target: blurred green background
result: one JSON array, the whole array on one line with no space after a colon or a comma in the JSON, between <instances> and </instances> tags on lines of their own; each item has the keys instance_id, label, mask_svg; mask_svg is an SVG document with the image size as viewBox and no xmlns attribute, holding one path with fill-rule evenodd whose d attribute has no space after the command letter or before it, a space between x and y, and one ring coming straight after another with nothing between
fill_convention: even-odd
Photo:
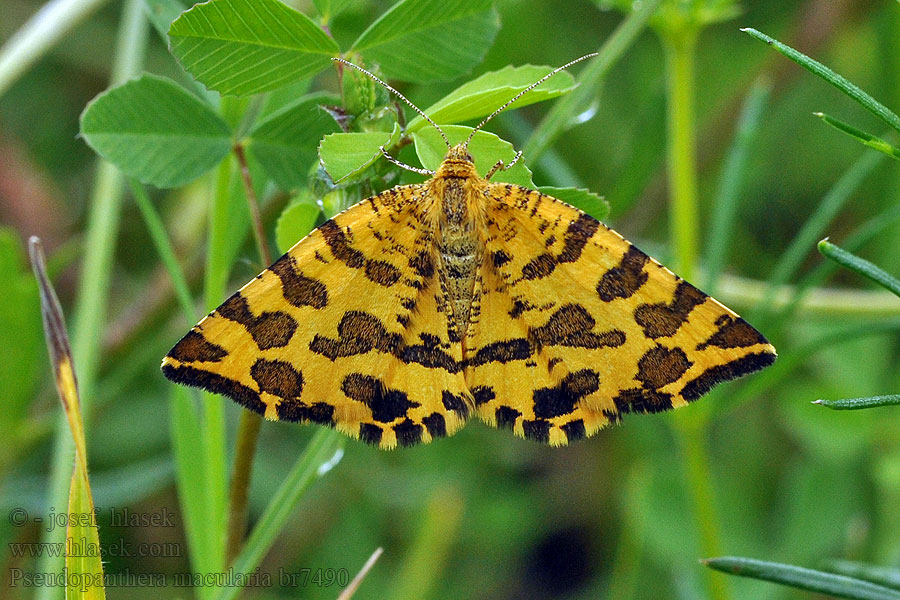
<instances>
[{"instance_id":1,"label":"blurred green background","mask_svg":"<svg viewBox=\"0 0 900 600\"><path fill-rule=\"evenodd\" d=\"M749 155L727 270L742 279L722 282L719 297L755 323L780 351L777 366L721 389L680 413L634 417L571 447L550 449L473 422L455 436L424 447L385 452L350 441L339 464L310 488L260 569L273 575L272 586L247 589L251 598L336 598L337 586L279 586L279 571L345 569L352 577L378 545L385 551L355 598L707 598L714 588L721 598L801 598L803 593L708 572L698 562L711 547L700 539L711 532L715 551L814 566L831 557L900 566L900 435L896 409L837 413L809 403L815 399L873 395L900 390L897 324L900 301L875 311L866 296L848 298L830 291L840 287L875 288L840 270L787 320L756 307L748 287L764 287L787 247L843 174L869 151L811 115L821 110L879 135L884 126L831 87L738 30L756 27L828 65L892 108L900 108L900 5L892 1L743 1L740 14L704 28L698 40L696 97L701 239L705 238L724 163L748 89L762 75L772 84ZM32 598L36 589L10 585L11 569L35 570L36 559L12 556L7 544L40 540L40 524L13 527L6 516L18 507L35 516L49 514L47 483L58 407L42 338L36 288L24 262L24 239L35 234L43 238L64 310L72 313L96 156L77 136L79 114L90 99L107 87L121 5L110 1L66 36L0 96L0 385L3 402L0 418L0 597ZM169 384L159 372L159 361L186 327L135 204L126 198L121 218L106 322L94 335L103 342L87 425L88 455L102 543L172 543L180 557L108 556L106 573L184 573L190 569L170 450ZM586 122L566 132L533 168L536 184L586 186L611 202L610 225L665 263L671 256L667 213L665 61L658 34L645 31L608 75ZM623 18L622 11L591 1L499 0L501 28L482 65L456 81L400 88L416 104L425 107L473 76L511 64L557 65L598 48ZM262 430L250 493L252 525L314 432L315 427L266 422ZM900 165L884 157L823 232L837 243L897 203ZM186 190L153 194L189 278L200 282L207 208ZM715 513L697 513L684 444L685 430L701 437ZM354 0L331 28L337 40L352 40L393 2ZM503 113L488 129L520 145L553 102ZM858 252L891 272L900 273L900 225L886 226ZM3 0L0 10L0 41L6 41L43 3L29 0ZM175 527L118 527L109 521L109 509L174 513ZM157 35L149 35L145 69L177 78L178 66ZM110 598L192 597L190 588L110 588ZM229 278L234 290L259 271L254 247L248 239ZM811 244L795 281L824 261ZM230 441L241 409L226 399ZM335 90L333 70L317 77L316 86ZM676 426L694 413L706 423L702 429ZM280 207L264 208L265 226L271 232ZM311 15L310 2L294 5Z\"/></svg>"}]
</instances>

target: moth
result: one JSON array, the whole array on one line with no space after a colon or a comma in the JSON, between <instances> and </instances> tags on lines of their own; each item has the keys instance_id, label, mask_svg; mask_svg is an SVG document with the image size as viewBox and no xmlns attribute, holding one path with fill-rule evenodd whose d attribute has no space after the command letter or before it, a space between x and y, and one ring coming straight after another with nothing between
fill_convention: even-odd
<instances>
[{"instance_id":1,"label":"moth","mask_svg":"<svg viewBox=\"0 0 900 600\"><path fill-rule=\"evenodd\" d=\"M759 332L732 311L676 275L597 220L560 200L517 185L490 182L496 170L510 167L501 162L481 177L467 148L474 133L509 104L575 60L534 83L479 124L465 142L452 146L441 128L392 87L350 62L407 102L440 132L449 150L436 172L407 167L431 175L424 183L398 186L362 201L321 225L196 325L172 349L162 361L162 371L170 380L223 394L269 419L326 425L383 449L426 443L455 433L473 416L522 437L557 446L586 437L629 413L654 413L687 405L719 383L764 368L775 360L775 349Z\"/></svg>"}]
</instances>

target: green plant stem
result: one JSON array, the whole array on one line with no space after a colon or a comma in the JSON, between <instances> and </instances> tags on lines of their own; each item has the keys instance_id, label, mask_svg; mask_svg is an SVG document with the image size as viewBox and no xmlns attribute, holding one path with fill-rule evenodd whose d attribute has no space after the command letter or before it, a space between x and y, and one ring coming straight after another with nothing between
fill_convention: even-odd
<instances>
[{"instance_id":1,"label":"green plant stem","mask_svg":"<svg viewBox=\"0 0 900 600\"><path fill-rule=\"evenodd\" d=\"M110 0L50 0L0 48L0 97L38 60L44 55L66 34Z\"/></svg>"},{"instance_id":2,"label":"green plant stem","mask_svg":"<svg viewBox=\"0 0 900 600\"><path fill-rule=\"evenodd\" d=\"M229 493L229 505L226 548L226 564L231 564L238 553L242 544L246 528L249 487L252 477L252 467L262 420L259 415L245 409L241 414L236 441L234 462ZM252 229L259 256L264 265L271 265L272 259L266 241L258 202L243 145L239 142L234 145L234 152L237 159L246 197L250 210Z\"/></svg>"},{"instance_id":3,"label":"green plant stem","mask_svg":"<svg viewBox=\"0 0 900 600\"><path fill-rule=\"evenodd\" d=\"M558 101L533 132L523 148L523 154L531 164L536 164L538 159L566 129L577 114L586 109L597 95L599 88L609 71L644 29L650 17L657 9L662 0L650 0L641 4L641 8L628 14L622 22L600 48L597 56L590 61L578 78L578 87L566 96Z\"/></svg>"},{"instance_id":4,"label":"green plant stem","mask_svg":"<svg viewBox=\"0 0 900 600\"><path fill-rule=\"evenodd\" d=\"M695 55L698 30L692 24L663 31L661 36L666 62L667 126L667 167L670 195L669 214L675 271L686 280L692 280L698 253L698 207L695 120ZM696 406L693 410L677 413L674 420L683 451L686 485L691 495L702 552L708 556L719 554L720 542L712 482L710 478L710 462L706 445L706 424L709 412ZM726 600L729 596L727 579L719 577L705 577L709 597L715 600Z\"/></svg>"},{"instance_id":5,"label":"green plant stem","mask_svg":"<svg viewBox=\"0 0 900 600\"><path fill-rule=\"evenodd\" d=\"M123 191L123 180L116 168L105 162L99 161L91 196L81 275L75 305L72 332L72 351L81 393L82 408L87 428L90 423L90 404L93 397L102 335L98 335L106 319L107 295L113 267L113 258L118 229ZM148 29L141 0L127 0L124 5L110 80L111 85L117 85L140 71ZM61 415L57 429L57 437L51 462L48 497L50 507L59 510L66 506L71 472L72 439L65 418ZM46 553L38 562L37 573L59 573L63 564L63 556L54 557ZM63 588L46 586L38 589L36 598L43 600L60 597ZM44 543L61 543L66 531L62 528L53 528L41 538Z\"/></svg>"},{"instance_id":6,"label":"green plant stem","mask_svg":"<svg viewBox=\"0 0 900 600\"><path fill-rule=\"evenodd\" d=\"M194 304L186 278L178 262L163 223L152 203L143 185L134 178L129 178L129 183L137 205L144 219L148 232L160 258L172 281L176 296L187 321L192 325L194 321L195 311Z\"/></svg>"},{"instance_id":7,"label":"green plant stem","mask_svg":"<svg viewBox=\"0 0 900 600\"><path fill-rule=\"evenodd\" d=\"M314 480L323 475L339 461L343 453L344 437L333 429L318 428L296 463L268 504L232 567L235 575L251 573L255 570L290 517L305 491ZM236 585L215 589L215 600L234 600L243 589Z\"/></svg>"},{"instance_id":8,"label":"green plant stem","mask_svg":"<svg viewBox=\"0 0 900 600\"><path fill-rule=\"evenodd\" d=\"M670 234L672 238L675 271L686 280L692 280L698 247L698 226L697 203L695 115L695 53L697 32L688 27L675 32L666 32L662 37L666 63L667 119L667 168L670 199Z\"/></svg>"}]
</instances>

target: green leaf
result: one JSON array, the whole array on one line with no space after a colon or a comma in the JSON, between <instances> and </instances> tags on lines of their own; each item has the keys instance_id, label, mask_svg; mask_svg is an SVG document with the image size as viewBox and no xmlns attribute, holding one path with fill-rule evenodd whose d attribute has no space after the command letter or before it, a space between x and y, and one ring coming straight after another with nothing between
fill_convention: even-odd
<instances>
[{"instance_id":1,"label":"green leaf","mask_svg":"<svg viewBox=\"0 0 900 600\"><path fill-rule=\"evenodd\" d=\"M862 580L790 565L739 557L720 557L701 561L708 567L731 574L778 583L800 589L856 600L900 600L900 592Z\"/></svg>"},{"instance_id":2,"label":"green leaf","mask_svg":"<svg viewBox=\"0 0 900 600\"><path fill-rule=\"evenodd\" d=\"M71 478L69 496L68 515L91 515L91 519L78 518L68 521L66 536L72 542L75 552L66 554L65 561L67 576L66 597L88 600L102 600L106 598L103 580L103 570L100 552L91 552L89 548L99 549L100 545L95 513L87 471L76 466Z\"/></svg>"},{"instance_id":3,"label":"green leaf","mask_svg":"<svg viewBox=\"0 0 900 600\"><path fill-rule=\"evenodd\" d=\"M900 149L894 146L883 139L860 130L848 124L821 112L818 112L813 114L820 118L826 123L837 129L846 133L855 138L866 146L879 151L900 161Z\"/></svg>"},{"instance_id":4,"label":"green leaf","mask_svg":"<svg viewBox=\"0 0 900 600\"><path fill-rule=\"evenodd\" d=\"M900 395L885 395L881 396L841 399L837 400L827 400L821 399L811 402L836 410L852 410L870 408L875 407L900 405Z\"/></svg>"},{"instance_id":5,"label":"green leaf","mask_svg":"<svg viewBox=\"0 0 900 600\"><path fill-rule=\"evenodd\" d=\"M603 220L609 213L610 208L609 202L602 197L586 189L569 187L565 188L548 186L542 186L538 188L540 192L555 198L573 206L593 217L599 220Z\"/></svg>"},{"instance_id":6,"label":"green leaf","mask_svg":"<svg viewBox=\"0 0 900 600\"><path fill-rule=\"evenodd\" d=\"M286 252L301 239L311 232L322 213L322 209L314 200L307 190L305 193L283 211L277 220L275 233L277 246L282 253Z\"/></svg>"},{"instance_id":7,"label":"green leaf","mask_svg":"<svg viewBox=\"0 0 900 600\"><path fill-rule=\"evenodd\" d=\"M329 94L317 93L301 98L296 102L269 115L257 123L248 134L248 150L280 188L288 190L301 186L306 182L309 168L316 160L318 143L324 135L339 131L339 126L329 114L319 107L324 104L335 104L339 102L338 98Z\"/></svg>"},{"instance_id":8,"label":"green leaf","mask_svg":"<svg viewBox=\"0 0 900 600\"><path fill-rule=\"evenodd\" d=\"M227 126L210 107L170 80L152 75L144 75L122 85L103 92L88 104L81 117L81 133L89 145L104 158L117 166L120 170L142 182L160 187L176 187L192 181L210 169L227 155L231 147L231 135Z\"/></svg>"},{"instance_id":9,"label":"green leaf","mask_svg":"<svg viewBox=\"0 0 900 600\"><path fill-rule=\"evenodd\" d=\"M870 262L858 257L831 243L826 239L819 242L818 249L823 255L840 264L871 280L900 297L900 281Z\"/></svg>"},{"instance_id":10,"label":"green leaf","mask_svg":"<svg viewBox=\"0 0 900 600\"><path fill-rule=\"evenodd\" d=\"M492 0L403 0L395 5L370 26L355 42L352 49L363 55L367 61L380 64L384 77L422 83L439 80L449 80L468 72L483 59L499 28L499 17L492 7Z\"/></svg>"},{"instance_id":11,"label":"green leaf","mask_svg":"<svg viewBox=\"0 0 900 600\"><path fill-rule=\"evenodd\" d=\"M433 120L439 124L455 123L488 115L502 106L516 95L551 71L551 67L544 66L525 65L518 67L508 66L502 69L486 73L475 79L464 84L424 111ZM570 73L561 72L520 98L513 106L517 108L556 97L572 90L575 86L574 78ZM421 116L417 116L407 125L407 132L411 133L425 126L431 126Z\"/></svg>"},{"instance_id":12,"label":"green leaf","mask_svg":"<svg viewBox=\"0 0 900 600\"><path fill-rule=\"evenodd\" d=\"M854 100L870 112L883 120L895 130L900 131L900 117L851 82L822 64L765 34L753 28L744 28L743 31L755 38L766 43L782 54L826 81Z\"/></svg>"},{"instance_id":13,"label":"green leaf","mask_svg":"<svg viewBox=\"0 0 900 600\"><path fill-rule=\"evenodd\" d=\"M477 170L483 176L501 159L506 165L515 157L516 152L512 144L491 133L478 131L469 145L469 152L473 156ZM436 170L447 154L447 146L434 127L418 131L412 135L415 145L416 152L423 166L431 170ZM512 183L533 189L532 174L520 159L511 169L497 171L490 181ZM442 127L452 144L462 143L473 129L469 127L451 125Z\"/></svg>"},{"instance_id":14,"label":"green leaf","mask_svg":"<svg viewBox=\"0 0 900 600\"><path fill-rule=\"evenodd\" d=\"M389 148L400 139L400 128L396 123L392 132L337 133L326 135L319 145L319 156L326 171L335 182L360 173L382 157L381 147Z\"/></svg>"},{"instance_id":15,"label":"green leaf","mask_svg":"<svg viewBox=\"0 0 900 600\"><path fill-rule=\"evenodd\" d=\"M313 75L327 68L331 57L340 53L336 42L306 16L276 0L212 0L195 6L173 22L169 31L172 52L198 81L224 95L250 95L274 89Z\"/></svg>"},{"instance_id":16,"label":"green leaf","mask_svg":"<svg viewBox=\"0 0 900 600\"><path fill-rule=\"evenodd\" d=\"M168 32L173 21L179 17L179 16L190 7L180 0L143 0L147 18L163 39L168 40Z\"/></svg>"}]
</instances>

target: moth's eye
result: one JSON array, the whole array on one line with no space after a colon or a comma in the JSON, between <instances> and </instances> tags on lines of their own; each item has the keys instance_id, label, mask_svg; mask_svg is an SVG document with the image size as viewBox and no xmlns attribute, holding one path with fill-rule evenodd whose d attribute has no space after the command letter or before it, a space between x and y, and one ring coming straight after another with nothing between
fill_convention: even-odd
<instances>
[{"instance_id":1,"label":"moth's eye","mask_svg":"<svg viewBox=\"0 0 900 600\"><path fill-rule=\"evenodd\" d=\"M465 159L470 162L474 162L474 160L472 156L467 152L465 156Z\"/></svg>"}]
</instances>

